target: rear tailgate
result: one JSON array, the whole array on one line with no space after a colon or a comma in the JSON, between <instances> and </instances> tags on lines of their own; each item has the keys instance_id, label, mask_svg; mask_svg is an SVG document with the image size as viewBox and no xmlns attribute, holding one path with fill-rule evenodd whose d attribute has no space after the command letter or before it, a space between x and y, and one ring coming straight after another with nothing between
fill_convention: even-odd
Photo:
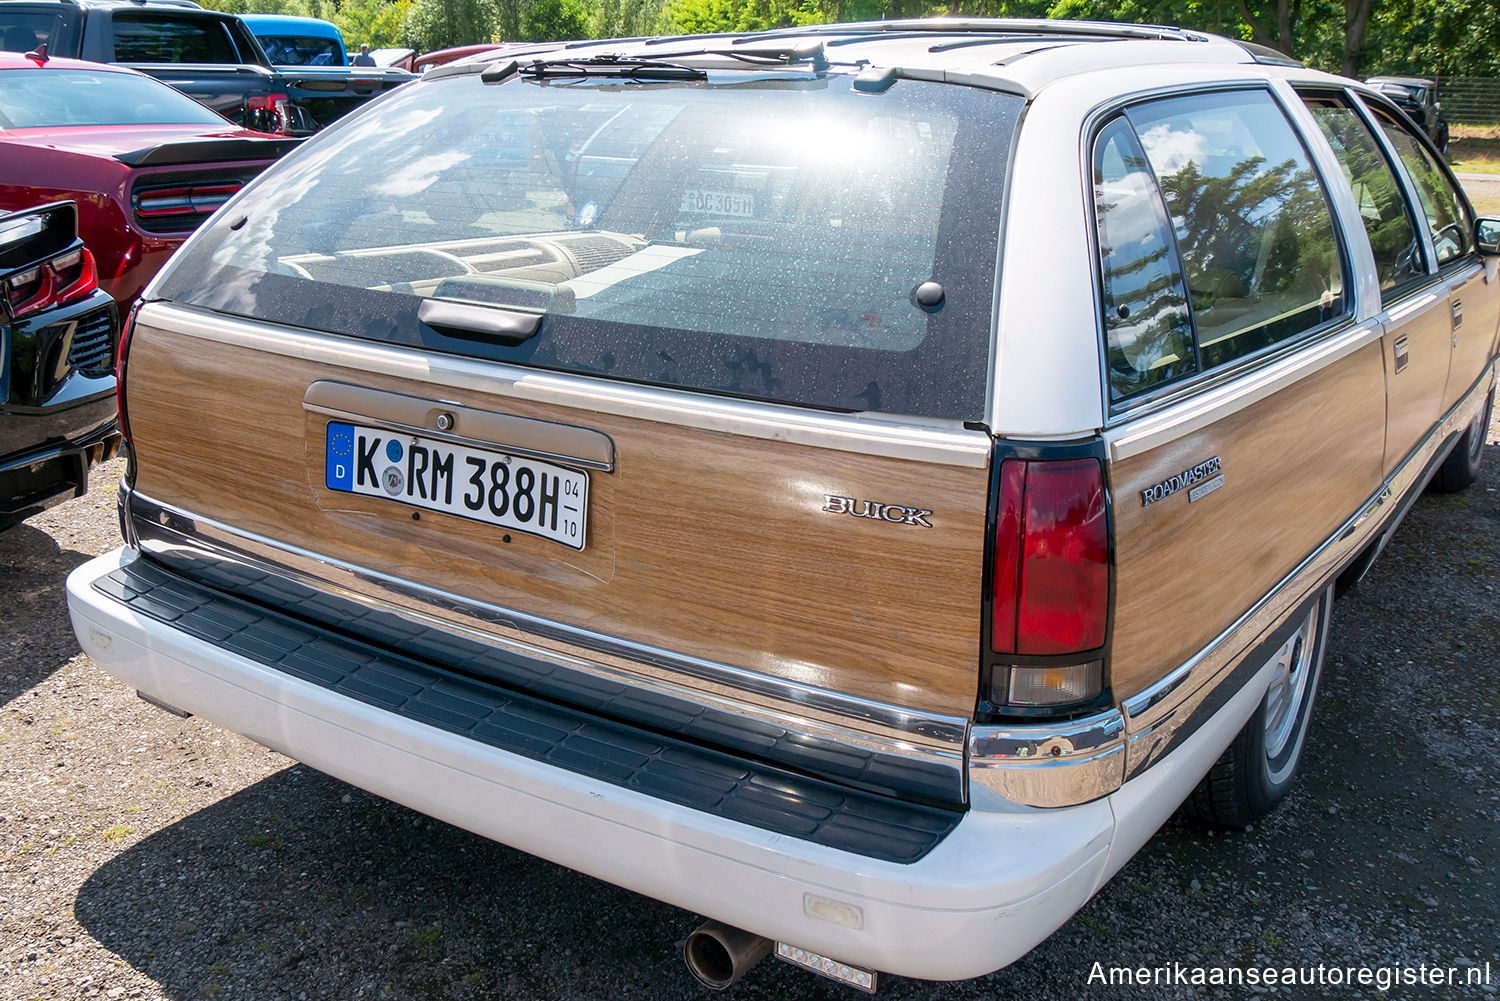
<instances>
[{"instance_id":1,"label":"rear tailgate","mask_svg":"<svg viewBox=\"0 0 1500 1001\"><path fill-rule=\"evenodd\" d=\"M989 441L981 431L924 431L851 419L800 420L751 408L649 398L574 379L370 347L363 348L153 307L137 318L129 354L129 418L140 493L156 501L333 561L657 650L930 713L967 715L975 705ZM588 475L585 548L388 498L328 490L328 428L331 423L386 429L376 469L411 469L409 454L392 463L385 448L394 440L410 448L411 434L388 433L420 412L430 441L442 441L427 412L454 414L458 435L470 448L546 453L550 462ZM572 456L538 448L537 433L557 435L560 427L596 433L612 447L614 470L587 469ZM461 461L451 480L460 499L473 490ZM549 423L542 429L502 417Z\"/></svg>"}]
</instances>

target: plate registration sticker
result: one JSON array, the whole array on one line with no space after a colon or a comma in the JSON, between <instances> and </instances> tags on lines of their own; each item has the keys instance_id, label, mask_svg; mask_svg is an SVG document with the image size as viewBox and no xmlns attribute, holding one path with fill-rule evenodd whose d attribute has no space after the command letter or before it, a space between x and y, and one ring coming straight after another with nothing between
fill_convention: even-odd
<instances>
[{"instance_id":1,"label":"plate registration sticker","mask_svg":"<svg viewBox=\"0 0 1500 1001\"><path fill-rule=\"evenodd\" d=\"M326 486L331 490L393 500L425 510L446 513L542 537L582 551L586 543L588 473L527 457L474 448L429 438L341 422L329 422L326 433Z\"/></svg>"}]
</instances>

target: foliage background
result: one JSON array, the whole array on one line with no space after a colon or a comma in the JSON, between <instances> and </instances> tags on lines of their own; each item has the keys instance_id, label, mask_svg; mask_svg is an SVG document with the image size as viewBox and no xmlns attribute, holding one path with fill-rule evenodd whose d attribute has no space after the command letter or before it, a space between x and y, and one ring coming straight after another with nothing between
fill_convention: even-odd
<instances>
[{"instance_id":1,"label":"foliage background","mask_svg":"<svg viewBox=\"0 0 1500 1001\"><path fill-rule=\"evenodd\" d=\"M1061 17L1179 25L1212 31L1275 47L1317 67L1362 77L1382 73L1428 76L1500 76L1500 0L949 0L945 3L932 0L203 0L206 6L237 13L260 12L310 15L337 23L351 48L368 41L373 48L409 47L422 51L482 41L559 39L738 30L856 20L933 15L1023 17Z\"/></svg>"}]
</instances>

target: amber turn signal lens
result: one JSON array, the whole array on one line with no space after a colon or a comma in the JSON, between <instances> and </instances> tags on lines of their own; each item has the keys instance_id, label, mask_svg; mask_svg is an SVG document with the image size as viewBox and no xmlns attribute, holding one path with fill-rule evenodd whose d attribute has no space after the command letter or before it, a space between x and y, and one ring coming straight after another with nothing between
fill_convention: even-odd
<instances>
[{"instance_id":1,"label":"amber turn signal lens","mask_svg":"<svg viewBox=\"0 0 1500 1001\"><path fill-rule=\"evenodd\" d=\"M1010 668L1008 691L1005 701L1012 705L1034 707L1052 706L1084 702L1095 698L1102 693L1102 661L1097 660L1082 664L1053 667L1037 667L1017 666Z\"/></svg>"}]
</instances>

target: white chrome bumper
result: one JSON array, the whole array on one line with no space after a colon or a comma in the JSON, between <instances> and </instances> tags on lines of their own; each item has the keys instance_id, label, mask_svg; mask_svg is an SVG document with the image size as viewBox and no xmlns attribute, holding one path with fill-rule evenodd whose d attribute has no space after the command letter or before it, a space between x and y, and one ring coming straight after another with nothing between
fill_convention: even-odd
<instances>
[{"instance_id":1,"label":"white chrome bumper","mask_svg":"<svg viewBox=\"0 0 1500 1001\"><path fill-rule=\"evenodd\" d=\"M1022 808L975 788L973 807L950 835L920 861L907 865L879 861L729 821L583 776L386 712L271 668L135 612L91 585L137 556L123 548L77 568L68 579L69 609L82 646L100 665L131 686L369 791L505 844L686 909L846 962L905 976L943 980L977 977L1012 962L1060 927L1168 816L1248 715L1261 690L1254 684L1166 761L1106 799L1063 809Z\"/></svg>"}]
</instances>

